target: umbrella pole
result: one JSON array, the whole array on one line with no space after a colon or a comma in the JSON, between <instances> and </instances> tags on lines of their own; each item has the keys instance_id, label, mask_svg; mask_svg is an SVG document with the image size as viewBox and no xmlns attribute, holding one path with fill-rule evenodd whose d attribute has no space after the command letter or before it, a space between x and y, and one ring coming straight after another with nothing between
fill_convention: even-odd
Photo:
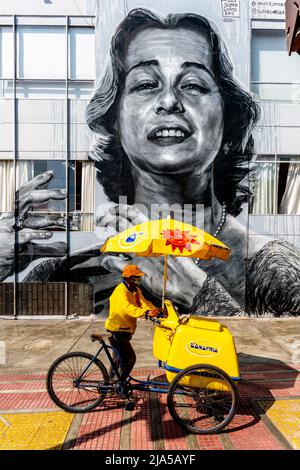
<instances>
[{"instance_id":1,"label":"umbrella pole","mask_svg":"<svg viewBox=\"0 0 300 470\"><path fill-rule=\"evenodd\" d=\"M165 295L166 291L167 275L167 271L168 267L167 263L168 255L165 255L164 258L164 279L163 288L162 299L162 303L161 308L164 308Z\"/></svg>"}]
</instances>

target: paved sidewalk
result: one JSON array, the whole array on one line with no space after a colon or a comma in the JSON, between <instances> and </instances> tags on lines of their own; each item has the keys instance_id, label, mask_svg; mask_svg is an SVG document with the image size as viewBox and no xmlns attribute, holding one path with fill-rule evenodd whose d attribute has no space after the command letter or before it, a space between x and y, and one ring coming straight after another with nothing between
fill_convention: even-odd
<instances>
[{"instance_id":1,"label":"paved sidewalk","mask_svg":"<svg viewBox=\"0 0 300 470\"><path fill-rule=\"evenodd\" d=\"M227 429L218 434L203 436L185 433L172 419L168 411L165 395L146 392L135 392L137 402L134 411L125 410L126 400L107 398L98 409L89 413L76 415L63 412L56 407L47 394L45 384L46 373L51 363L60 355L71 350L96 351L97 345L90 342L90 333L103 331L103 321L53 319L49 320L0 320L0 343L2 350L0 357L0 449L46 449L151 450L261 450L300 449L300 348L299 319L261 319L228 318L219 320L231 329L235 339L243 381L239 386L240 401L237 413ZM138 357L135 374L138 378L157 377L163 373L152 355L152 341L153 329L150 323L142 320L132 341Z\"/></svg>"},{"instance_id":2,"label":"paved sidewalk","mask_svg":"<svg viewBox=\"0 0 300 470\"><path fill-rule=\"evenodd\" d=\"M185 433L172 419L168 411L165 395L146 392L134 392L137 402L134 411L125 410L126 400L111 397L104 400L100 407L93 412L74 415L59 410L48 397L45 387L45 374L0 374L0 450L42 449L55 450L61 449L84 450L222 450L267 450L300 449L300 365L276 364L252 364L241 367L244 382L239 385L240 402L236 415L228 428L218 434L203 436ZM134 376L141 378L159 376L164 372L160 369L147 369L136 369Z\"/></svg>"}]
</instances>

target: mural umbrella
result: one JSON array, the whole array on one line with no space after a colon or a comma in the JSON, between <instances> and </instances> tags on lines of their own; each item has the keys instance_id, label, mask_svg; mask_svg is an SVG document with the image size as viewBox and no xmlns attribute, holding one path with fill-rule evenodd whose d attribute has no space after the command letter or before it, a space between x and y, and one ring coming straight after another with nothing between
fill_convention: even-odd
<instances>
[{"instance_id":1,"label":"mural umbrella","mask_svg":"<svg viewBox=\"0 0 300 470\"><path fill-rule=\"evenodd\" d=\"M169 255L176 256L196 258L204 260L208 260L212 258L217 258L226 261L230 254L230 249L220 241L204 231L193 226L174 219L160 219L139 224L124 231L115 236L108 238L100 252L128 253L132 253L142 257L151 257L164 256L164 278L162 300L162 309L164 305L167 277L167 261Z\"/></svg>"}]
</instances>

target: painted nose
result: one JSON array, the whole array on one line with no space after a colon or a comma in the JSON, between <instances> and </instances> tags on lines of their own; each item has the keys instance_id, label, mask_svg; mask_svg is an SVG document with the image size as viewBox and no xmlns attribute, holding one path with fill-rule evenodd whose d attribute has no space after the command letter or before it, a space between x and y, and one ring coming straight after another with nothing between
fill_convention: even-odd
<instances>
[{"instance_id":1,"label":"painted nose","mask_svg":"<svg viewBox=\"0 0 300 470\"><path fill-rule=\"evenodd\" d=\"M155 113L158 114L164 114L182 113L185 111L182 103L176 92L176 90L170 88L160 95L156 104L155 109Z\"/></svg>"}]
</instances>

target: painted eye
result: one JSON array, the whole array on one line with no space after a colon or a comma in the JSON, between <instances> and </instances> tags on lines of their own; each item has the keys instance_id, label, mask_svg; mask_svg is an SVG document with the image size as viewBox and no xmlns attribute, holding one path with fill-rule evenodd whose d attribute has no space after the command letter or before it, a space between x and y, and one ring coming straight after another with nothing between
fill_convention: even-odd
<instances>
[{"instance_id":1,"label":"painted eye","mask_svg":"<svg viewBox=\"0 0 300 470\"><path fill-rule=\"evenodd\" d=\"M157 88L157 84L152 82L147 82L137 85L134 89L134 91L141 91L148 90L152 90L156 88Z\"/></svg>"},{"instance_id":2,"label":"painted eye","mask_svg":"<svg viewBox=\"0 0 300 470\"><path fill-rule=\"evenodd\" d=\"M195 91L202 93L208 93L209 91L209 89L196 83L189 83L184 85L183 85L180 87L184 90L188 90Z\"/></svg>"}]
</instances>

